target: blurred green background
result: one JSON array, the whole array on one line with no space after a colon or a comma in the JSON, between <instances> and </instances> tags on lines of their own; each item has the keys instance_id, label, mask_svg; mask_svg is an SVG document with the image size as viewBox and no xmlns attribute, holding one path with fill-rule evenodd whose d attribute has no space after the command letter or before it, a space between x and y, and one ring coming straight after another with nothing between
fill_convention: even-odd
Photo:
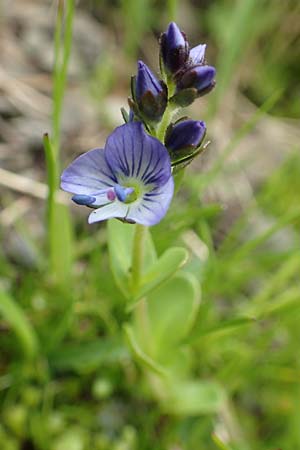
<instances>
[{"instance_id":1,"label":"blurred green background","mask_svg":"<svg viewBox=\"0 0 300 450\"><path fill-rule=\"evenodd\" d=\"M201 303L193 329L178 351L188 354L190 370L196 380L216 382L224 394L222 405L213 409L205 407L205 397L183 398L181 403L166 410L149 387L150 375L137 363L124 338L123 326L128 320L124 299L114 282L109 267L106 224L87 225L85 208L73 207L63 194L59 201L71 208L72 230L62 218L55 226L56 265L54 274L49 255L45 200L47 194L45 160L42 143L42 134L51 130L53 52L57 6L68 2L21 0L1 0L0 5L1 36L0 103L0 229L2 245L0 255L0 449L7 450L296 450L300 449L300 285L299 281L300 261L300 148L300 3L294 0L196 0L192 1L126 0L89 0L76 2L73 38L61 124L61 166L65 167L75 156L95 146L101 146L114 127L122 123L120 107L126 105L130 76L135 73L137 57L142 59L158 73L158 37L172 19L186 32L192 45L208 42L207 59L217 70L217 87L211 95L197 101L187 112L193 119L206 119L210 144L206 152L192 164L165 220L151 230L159 255L171 245L186 246L190 255L187 267L201 283Z\"/></svg>"}]
</instances>

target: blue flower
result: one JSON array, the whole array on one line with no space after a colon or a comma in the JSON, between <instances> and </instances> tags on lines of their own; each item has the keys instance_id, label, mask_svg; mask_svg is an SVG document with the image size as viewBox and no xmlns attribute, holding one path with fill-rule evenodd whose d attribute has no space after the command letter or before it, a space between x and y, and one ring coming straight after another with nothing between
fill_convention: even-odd
<instances>
[{"instance_id":1,"label":"blue flower","mask_svg":"<svg viewBox=\"0 0 300 450\"><path fill-rule=\"evenodd\" d=\"M74 160L61 176L61 188L76 195L72 198L75 202L96 208L91 212L88 222L92 223L115 217L130 222L136 222L147 226L156 224L163 218L167 211L173 195L174 185L169 154L163 144L155 138L147 134L140 122L131 122L116 128L108 138L104 149L97 148L89 151Z\"/></svg>"},{"instance_id":2,"label":"blue flower","mask_svg":"<svg viewBox=\"0 0 300 450\"><path fill-rule=\"evenodd\" d=\"M175 22L170 23L166 32L161 35L160 42L160 56L165 69L169 73L175 73L184 66L188 59L189 53L189 46L185 35L178 27Z\"/></svg>"}]
</instances>

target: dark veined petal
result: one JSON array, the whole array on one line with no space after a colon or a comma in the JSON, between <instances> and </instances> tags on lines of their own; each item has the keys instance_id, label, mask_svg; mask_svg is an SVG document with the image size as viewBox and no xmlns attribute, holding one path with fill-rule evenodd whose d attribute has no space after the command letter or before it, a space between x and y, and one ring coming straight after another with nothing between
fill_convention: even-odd
<instances>
[{"instance_id":1,"label":"dark veined petal","mask_svg":"<svg viewBox=\"0 0 300 450\"><path fill-rule=\"evenodd\" d=\"M89 216L88 221L89 224L96 222L101 221L112 218L125 218L127 214L128 210L128 205L123 203L119 201L115 201L112 203L110 203L93 211Z\"/></svg>"},{"instance_id":2,"label":"dark veined petal","mask_svg":"<svg viewBox=\"0 0 300 450\"><path fill-rule=\"evenodd\" d=\"M190 58L192 63L195 64L203 64L205 58L206 44L199 44L199 45L191 49L189 55Z\"/></svg>"},{"instance_id":3,"label":"dark veined petal","mask_svg":"<svg viewBox=\"0 0 300 450\"><path fill-rule=\"evenodd\" d=\"M128 205L129 206L129 210L126 218L143 225L148 226L154 225L161 221L161 220L165 215L168 209L171 202L174 191L174 184L173 177L170 177L166 184L160 186L145 194L143 196L140 200Z\"/></svg>"},{"instance_id":4,"label":"dark veined petal","mask_svg":"<svg viewBox=\"0 0 300 450\"><path fill-rule=\"evenodd\" d=\"M169 155L164 145L157 139L148 135L144 130L142 123L138 122L133 122L121 126L115 129L113 133L108 137L105 148L105 156L107 164L110 166L111 170L120 181L125 177L132 178L142 181L144 185L150 184L159 185L163 185L167 182L171 175L171 165Z\"/></svg>"},{"instance_id":5,"label":"dark veined petal","mask_svg":"<svg viewBox=\"0 0 300 450\"><path fill-rule=\"evenodd\" d=\"M98 148L89 151L75 159L63 172L61 178L61 188L68 192L75 194L95 196L96 198L95 204L103 204L103 202L99 203L100 199L105 198L104 194L107 189L116 184L116 179L110 168L107 164L104 155L104 150Z\"/></svg>"}]
</instances>

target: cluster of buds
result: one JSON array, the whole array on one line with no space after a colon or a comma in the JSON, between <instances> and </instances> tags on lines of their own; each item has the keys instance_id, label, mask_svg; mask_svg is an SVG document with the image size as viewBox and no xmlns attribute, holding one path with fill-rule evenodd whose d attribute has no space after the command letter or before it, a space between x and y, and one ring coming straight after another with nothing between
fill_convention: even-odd
<instances>
[{"instance_id":1,"label":"cluster of buds","mask_svg":"<svg viewBox=\"0 0 300 450\"><path fill-rule=\"evenodd\" d=\"M210 92L215 87L215 68L206 63L205 55L206 45L202 44L190 49L185 33L180 30L173 21L168 27L167 31L160 36L160 65L161 79L158 79L144 62L138 61L137 75L132 77L131 88L131 97L129 101L130 113L128 114L122 109L123 116L126 122L133 121L142 121L150 134L157 135L156 131L161 128L161 123L167 110L178 111L179 108L188 106L198 98ZM183 166L194 158L201 150L206 131L205 122L181 118L178 122L166 124L162 140L170 154L172 166Z\"/></svg>"},{"instance_id":2,"label":"cluster of buds","mask_svg":"<svg viewBox=\"0 0 300 450\"><path fill-rule=\"evenodd\" d=\"M160 57L161 79L157 78L142 60L138 62L137 76L132 77L131 90L132 97L129 101L130 112L122 109L123 117L126 123L115 129L107 139L104 149L95 148L76 158L63 172L61 179L61 188L73 194L72 198L75 203L87 206L92 209L88 221L92 223L115 217L129 223L138 223L145 226L155 225L166 215L174 193L174 174L185 167L204 147L202 146L206 131L206 123L182 117L175 122L173 118L180 108L189 105L197 98L209 92L214 86L215 69L207 65L205 59L205 43L189 50L189 45L184 33L179 29L175 23L171 23L166 32L162 34L160 41Z\"/></svg>"}]
</instances>

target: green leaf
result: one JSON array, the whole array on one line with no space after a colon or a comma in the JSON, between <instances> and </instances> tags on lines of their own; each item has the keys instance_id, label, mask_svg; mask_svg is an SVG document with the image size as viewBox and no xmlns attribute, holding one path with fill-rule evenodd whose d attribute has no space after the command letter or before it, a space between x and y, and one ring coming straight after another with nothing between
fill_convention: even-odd
<instances>
[{"instance_id":1,"label":"green leaf","mask_svg":"<svg viewBox=\"0 0 300 450\"><path fill-rule=\"evenodd\" d=\"M229 335L233 333L238 329L247 325L255 323L256 318L248 316L250 317L239 317L226 321L221 322L215 326L207 329L203 328L203 324L201 322L200 325L201 327L195 329L185 342L188 343L193 343L204 338L221 338L225 335Z\"/></svg>"},{"instance_id":2,"label":"green leaf","mask_svg":"<svg viewBox=\"0 0 300 450\"><path fill-rule=\"evenodd\" d=\"M65 205L56 203L52 210L50 221L50 228L51 266L55 280L62 286L66 286L69 284L73 262L73 235L69 211Z\"/></svg>"},{"instance_id":3,"label":"green leaf","mask_svg":"<svg viewBox=\"0 0 300 450\"><path fill-rule=\"evenodd\" d=\"M131 224L127 224L117 220L110 220L108 223L108 240L111 269L118 287L127 298L131 297L129 282L130 278L130 272L132 257L133 235L134 237L135 226ZM156 253L149 229L147 231L147 235L145 241L145 253L143 263L142 272L149 270L149 268L156 260Z\"/></svg>"},{"instance_id":4,"label":"green leaf","mask_svg":"<svg viewBox=\"0 0 300 450\"><path fill-rule=\"evenodd\" d=\"M58 182L57 175L58 170L54 147L51 143L48 134L45 134L43 138L44 147L47 165L48 185L47 217L50 260L50 268L56 282L62 286L67 286L70 279L73 261L73 238L70 214L66 206L56 202L57 186Z\"/></svg>"},{"instance_id":5,"label":"green leaf","mask_svg":"<svg viewBox=\"0 0 300 450\"><path fill-rule=\"evenodd\" d=\"M151 267L148 272L146 272L141 281L141 287L139 291L138 296L140 298L147 294L152 290L157 287L161 284L166 281L180 269L184 265L188 258L188 252L186 249L178 247L174 247L167 250Z\"/></svg>"},{"instance_id":6,"label":"green leaf","mask_svg":"<svg viewBox=\"0 0 300 450\"><path fill-rule=\"evenodd\" d=\"M211 381L180 381L176 379L173 384L168 386L168 395L162 405L165 411L169 413L173 413L185 415L193 415L211 413L215 413L219 411L225 399L225 394L221 386L215 382Z\"/></svg>"},{"instance_id":7,"label":"green leaf","mask_svg":"<svg viewBox=\"0 0 300 450\"><path fill-rule=\"evenodd\" d=\"M139 363L147 369L161 376L165 377L169 374L164 367L163 367L155 361L141 349L136 339L133 328L128 324L124 326L124 329L129 346L133 354Z\"/></svg>"},{"instance_id":8,"label":"green leaf","mask_svg":"<svg viewBox=\"0 0 300 450\"><path fill-rule=\"evenodd\" d=\"M175 345L187 336L194 322L200 302L200 287L196 277L188 273L183 272L178 274L149 295L148 300L148 311L151 334L157 356L161 355L171 347Z\"/></svg>"},{"instance_id":9,"label":"green leaf","mask_svg":"<svg viewBox=\"0 0 300 450\"><path fill-rule=\"evenodd\" d=\"M232 450L232 447L230 447L226 444L224 444L221 440L216 434L212 434L212 439L214 443L215 443L219 450Z\"/></svg>"},{"instance_id":10,"label":"green leaf","mask_svg":"<svg viewBox=\"0 0 300 450\"><path fill-rule=\"evenodd\" d=\"M37 354L38 348L38 339L34 329L25 314L23 310L9 295L2 291L0 291L0 312L4 318L11 326L14 330L17 336L27 358L33 358Z\"/></svg>"},{"instance_id":11,"label":"green leaf","mask_svg":"<svg viewBox=\"0 0 300 450\"><path fill-rule=\"evenodd\" d=\"M87 343L66 345L49 354L49 364L59 371L69 370L73 370L80 373L86 372L94 369L104 364L111 364L115 362L118 362L129 354L126 349L118 340L108 339L104 339L100 338Z\"/></svg>"},{"instance_id":12,"label":"green leaf","mask_svg":"<svg viewBox=\"0 0 300 450\"><path fill-rule=\"evenodd\" d=\"M272 301L260 304L253 305L251 304L247 310L247 314L252 316L257 319L261 319L278 314L282 315L288 312L292 312L299 311L300 306L299 302L300 296L300 287L297 285L291 287L286 289L286 290L275 297L275 295L272 299Z\"/></svg>"}]
</instances>

